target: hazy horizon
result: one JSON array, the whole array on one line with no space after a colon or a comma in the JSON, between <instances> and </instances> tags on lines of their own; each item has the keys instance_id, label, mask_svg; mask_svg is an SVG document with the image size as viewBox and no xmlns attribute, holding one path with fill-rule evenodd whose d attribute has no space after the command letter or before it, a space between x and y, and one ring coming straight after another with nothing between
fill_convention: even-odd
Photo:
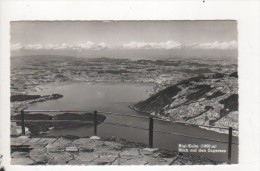
<instances>
[{"instance_id":1,"label":"hazy horizon","mask_svg":"<svg viewBox=\"0 0 260 171\"><path fill-rule=\"evenodd\" d=\"M198 57L218 57L222 58L237 57L237 22L232 20L192 21L185 21L19 21L11 22L11 56L40 55L63 55L76 56L90 58L100 57L119 58L141 58Z\"/></svg>"},{"instance_id":2,"label":"hazy horizon","mask_svg":"<svg viewBox=\"0 0 260 171\"><path fill-rule=\"evenodd\" d=\"M193 50L185 50L179 49L177 50L97 50L90 50L78 52L72 51L57 51L41 50L17 52L11 52L11 57L28 56L68 56L72 57L93 58L99 58L104 57L111 58L134 59L156 59L177 58L175 59L184 58L206 58L223 59L227 58L228 59L232 59L236 58L237 59L238 54L238 50L197 50L191 49Z\"/></svg>"}]
</instances>

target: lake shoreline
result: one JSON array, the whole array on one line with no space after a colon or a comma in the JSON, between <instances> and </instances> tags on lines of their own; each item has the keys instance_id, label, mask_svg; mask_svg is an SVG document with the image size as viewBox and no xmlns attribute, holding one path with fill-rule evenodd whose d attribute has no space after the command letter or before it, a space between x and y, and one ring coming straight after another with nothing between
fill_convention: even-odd
<instances>
[{"instance_id":1,"label":"lake shoreline","mask_svg":"<svg viewBox=\"0 0 260 171\"><path fill-rule=\"evenodd\" d=\"M218 128L211 128L207 127L207 125L204 126L200 125L195 125L191 123L179 122L178 123L178 124L187 125L193 126L203 129L210 131L216 132L222 134L228 134L228 129L225 129L225 131L220 131L224 129ZM157 115L150 113L142 111L135 107L133 106L135 105L129 105L129 109L130 108L138 112L148 114L152 116L150 117L156 117L160 119L162 119L166 121L170 122L174 124L175 121L173 121L169 118L166 117L162 115L157 114ZM238 131L234 130L233 131L233 136L239 137L238 136Z\"/></svg>"}]
</instances>

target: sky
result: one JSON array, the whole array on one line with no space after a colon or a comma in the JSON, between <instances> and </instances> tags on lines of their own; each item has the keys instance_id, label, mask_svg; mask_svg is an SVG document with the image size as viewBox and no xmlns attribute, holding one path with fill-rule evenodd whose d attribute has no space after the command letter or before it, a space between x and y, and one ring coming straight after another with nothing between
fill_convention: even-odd
<instances>
[{"instance_id":1,"label":"sky","mask_svg":"<svg viewBox=\"0 0 260 171\"><path fill-rule=\"evenodd\" d=\"M11 22L11 51L34 50L70 50L74 51L91 50L118 49L151 49L155 50L184 49L190 48L195 49L237 49L237 23L234 21L222 21L217 21L48 21L21 21Z\"/></svg>"},{"instance_id":2,"label":"sky","mask_svg":"<svg viewBox=\"0 0 260 171\"><path fill-rule=\"evenodd\" d=\"M231 44L235 45L237 38L237 28L235 21L102 21L54 21L50 22L32 21L27 21L23 22L11 22L11 41L12 45L16 44L25 45L49 45L60 44L80 45L83 47L87 48L95 45L106 48L119 48L126 47L139 48L143 47L148 48L148 45L156 47L174 48L180 45L189 45L197 44L204 45L215 44L224 45L231 42Z\"/></svg>"}]
</instances>

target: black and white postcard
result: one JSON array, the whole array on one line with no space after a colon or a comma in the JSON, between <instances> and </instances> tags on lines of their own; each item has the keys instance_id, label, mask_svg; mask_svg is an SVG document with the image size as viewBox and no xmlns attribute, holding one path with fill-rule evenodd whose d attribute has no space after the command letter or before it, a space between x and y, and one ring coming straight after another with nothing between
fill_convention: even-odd
<instances>
[{"instance_id":1,"label":"black and white postcard","mask_svg":"<svg viewBox=\"0 0 260 171\"><path fill-rule=\"evenodd\" d=\"M233 17L206 18L172 17L151 15L149 19L140 17L123 19L113 17L89 18L87 9L83 17L71 19L65 15L63 19L37 17L6 17L8 39L7 46L2 46L6 54L1 54L1 64L8 77L9 86L1 87L6 103L1 101L1 123L7 123L1 129L1 155L3 161L8 164L1 169L12 170L17 166L21 167L28 166L48 169L49 166L79 166L83 168L102 165L109 166L168 166L173 167L184 166L204 166L237 167L244 162L240 148L245 148L245 132L249 132L248 136L257 136L250 126L251 121L244 118L259 118L256 113L245 113L248 105L259 101L259 91L255 89L256 102L246 98L244 82L250 83L251 78L247 75L251 66L245 63L243 48L248 54L247 45L240 36L244 31L239 18ZM10 9L17 9L25 4L7 3ZM255 60L254 46L248 59ZM206 5L210 2L199 1L197 5ZM3 137L8 137L8 143L2 143ZM256 78L255 85L259 84L259 78ZM252 112L260 111L254 107ZM8 63L8 67L2 61ZM246 66L246 72L242 70ZM245 161L249 161L249 155Z\"/></svg>"}]
</instances>

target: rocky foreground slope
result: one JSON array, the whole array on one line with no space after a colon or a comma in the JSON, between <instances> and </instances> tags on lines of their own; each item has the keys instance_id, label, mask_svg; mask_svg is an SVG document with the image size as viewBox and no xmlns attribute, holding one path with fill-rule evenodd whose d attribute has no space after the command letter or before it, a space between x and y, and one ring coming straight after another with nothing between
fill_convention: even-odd
<instances>
[{"instance_id":1,"label":"rocky foreground slope","mask_svg":"<svg viewBox=\"0 0 260 171\"><path fill-rule=\"evenodd\" d=\"M149 98L134 105L133 107L138 110L143 112L147 112L160 117L169 119L173 121L181 121L189 123L200 124L205 125L231 127L238 129L238 77L237 72L230 74L218 73L210 74L206 74L185 80L182 81L177 84L170 86L163 90L155 94ZM215 131L226 132L228 130L219 130L214 129Z\"/></svg>"},{"instance_id":2,"label":"rocky foreground slope","mask_svg":"<svg viewBox=\"0 0 260 171\"><path fill-rule=\"evenodd\" d=\"M93 139L93 137L87 138L70 139L61 137L62 138L37 138L18 137L14 138L11 138L11 164L14 165L193 165L220 164L223 162L216 162L209 159L191 154L187 154L171 151L155 149L151 149L142 144L128 142L124 140L112 138L106 139Z\"/></svg>"}]
</instances>

